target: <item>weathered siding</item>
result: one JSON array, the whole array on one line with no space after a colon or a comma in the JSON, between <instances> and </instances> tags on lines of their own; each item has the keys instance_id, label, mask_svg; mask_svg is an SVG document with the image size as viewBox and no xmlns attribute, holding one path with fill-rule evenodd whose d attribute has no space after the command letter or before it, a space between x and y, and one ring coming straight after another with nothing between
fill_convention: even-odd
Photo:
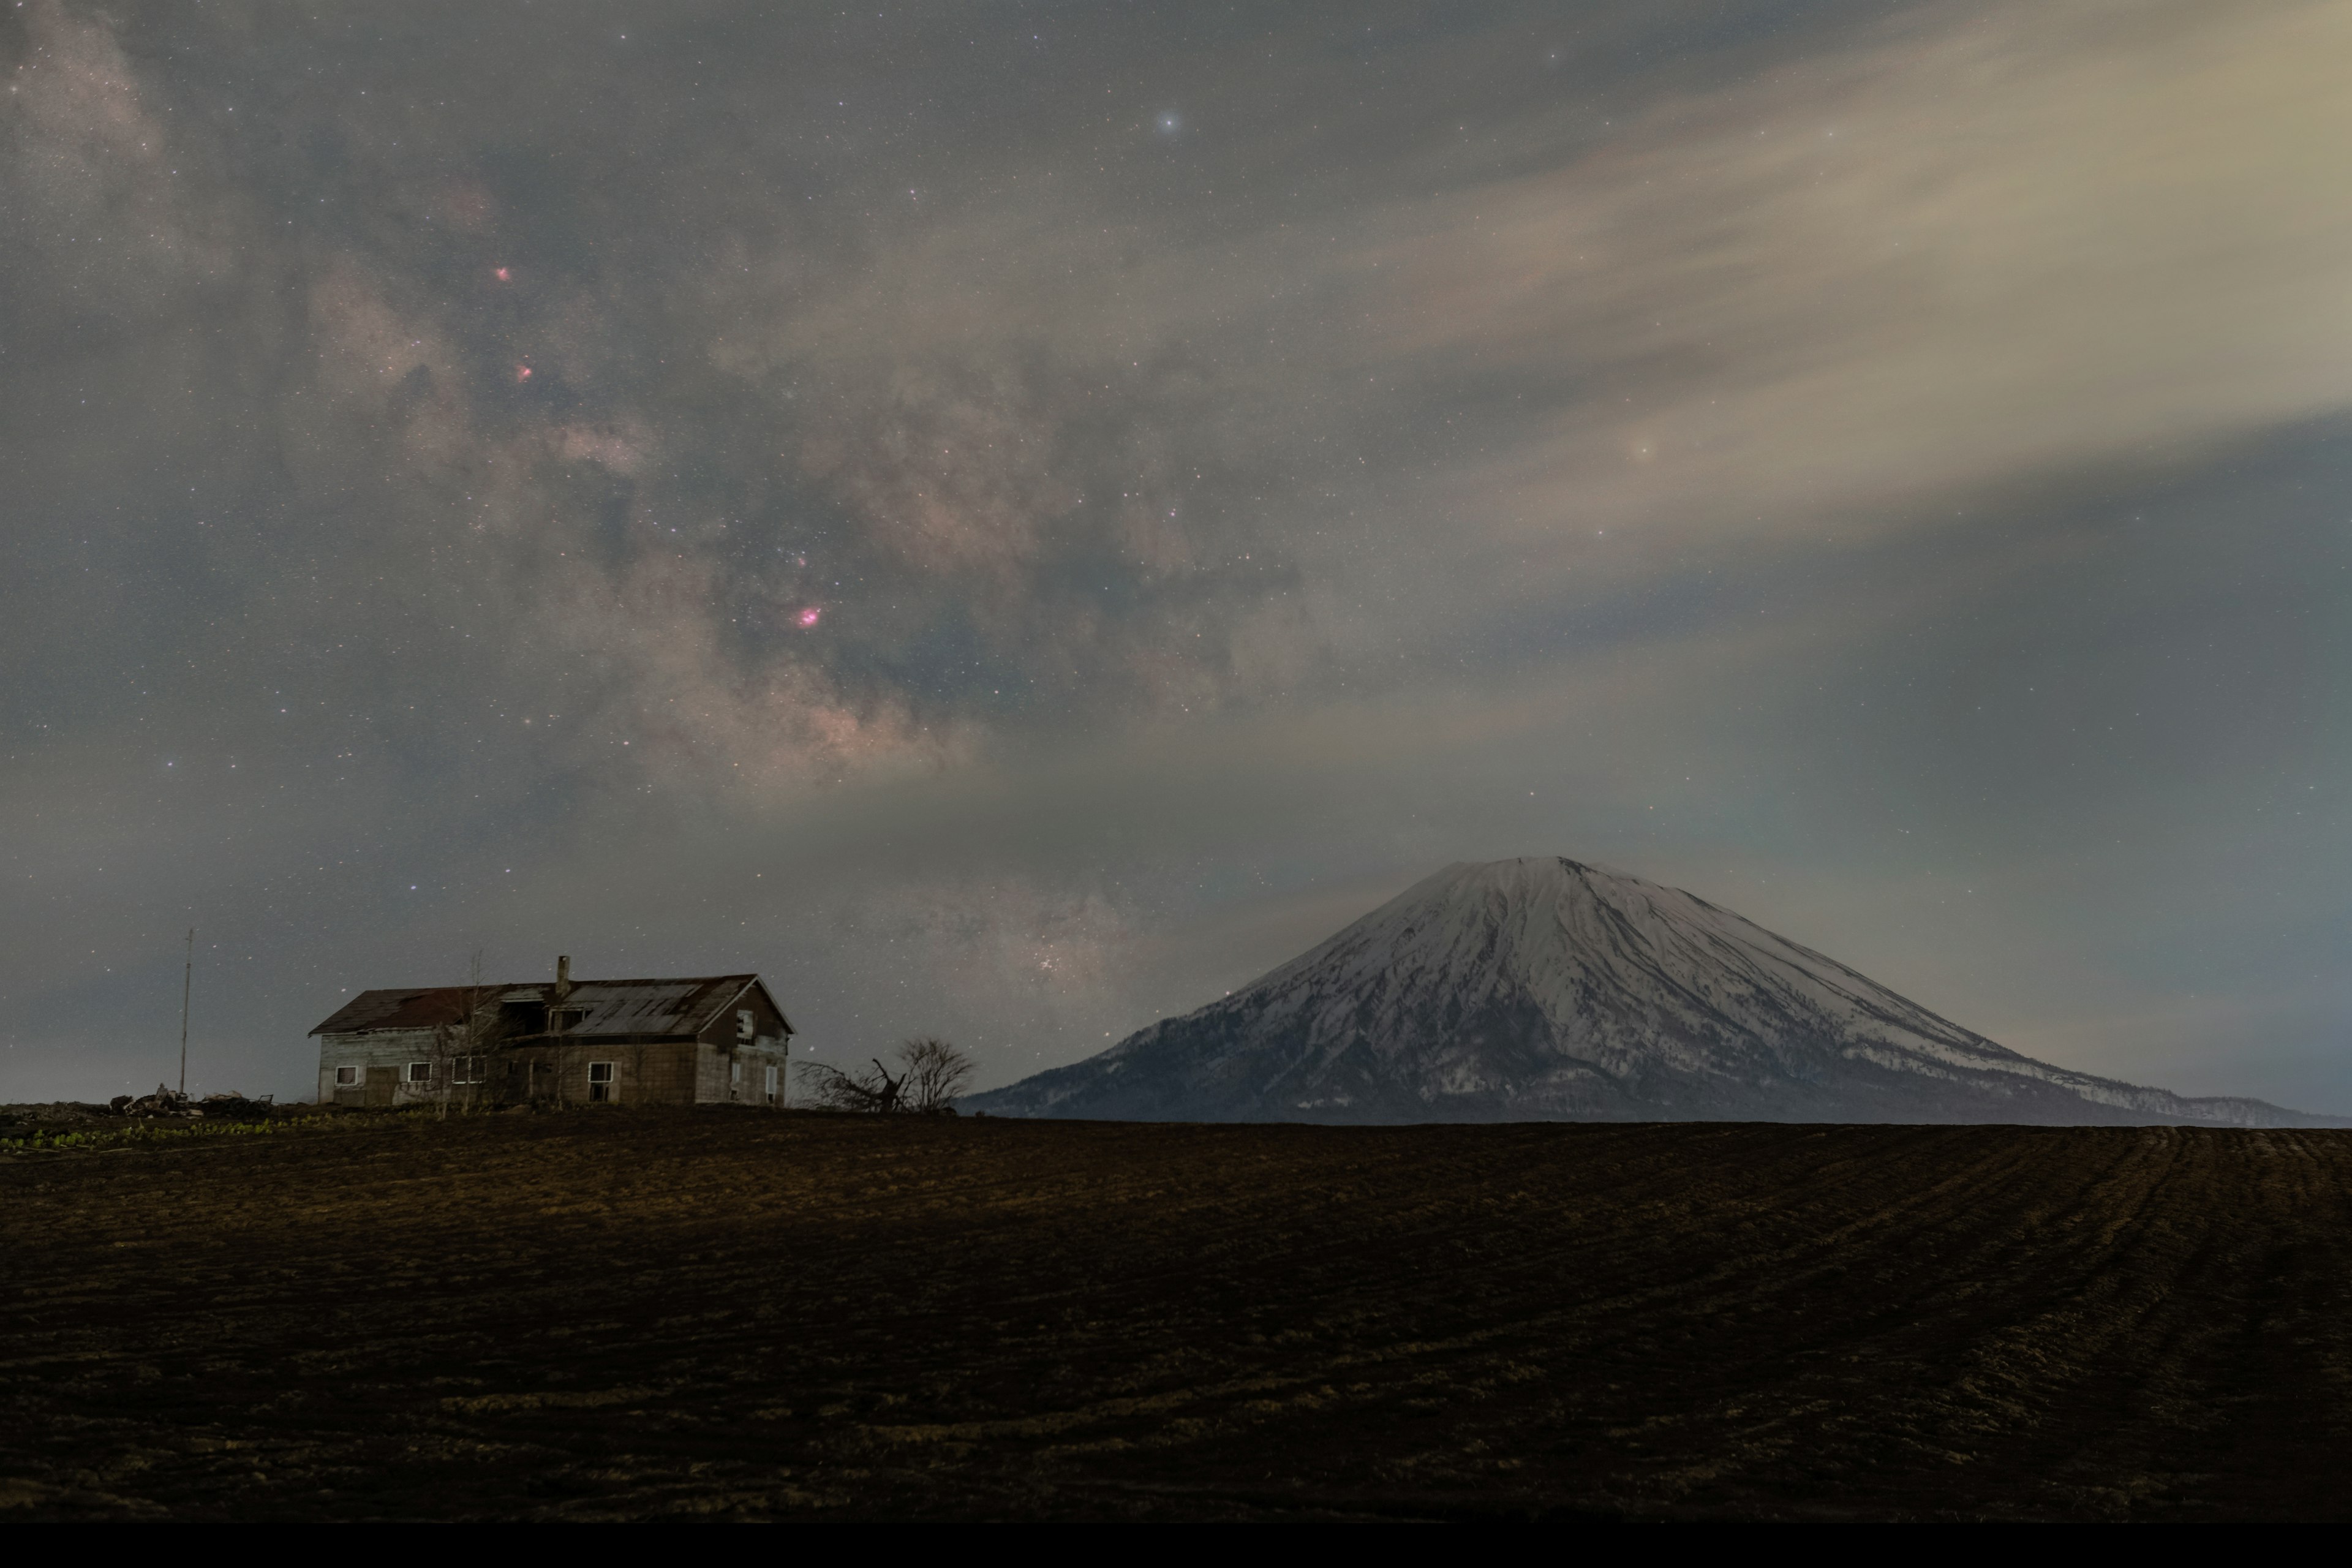
<instances>
[{"instance_id":1,"label":"weathered siding","mask_svg":"<svg viewBox=\"0 0 2352 1568\"><path fill-rule=\"evenodd\" d=\"M614 1101L640 1103L693 1103L698 1097L697 1041L690 1040L624 1044L536 1044L488 1052L488 1080L478 1085L451 1085L454 1100L516 1103L535 1098L578 1103L590 1102L590 1063L613 1062ZM371 1068L393 1073L392 1105L432 1103L440 1094L436 1084L413 1085L406 1079L409 1063L433 1060L431 1030L320 1036L319 1103L354 1106L383 1102L366 1095ZM357 1084L338 1086L337 1068L352 1067Z\"/></svg>"},{"instance_id":2,"label":"weathered siding","mask_svg":"<svg viewBox=\"0 0 2352 1568\"><path fill-rule=\"evenodd\" d=\"M723 1012L702 1032L696 1099L699 1102L768 1103L764 1086L766 1068L774 1067L781 1072L787 1060L789 1043L783 1033L783 1020L767 1002L761 988L755 987ZM740 1015L750 1013L748 1023Z\"/></svg>"},{"instance_id":3,"label":"weathered siding","mask_svg":"<svg viewBox=\"0 0 2352 1568\"><path fill-rule=\"evenodd\" d=\"M389 1070L394 1074L393 1101L395 1105L419 1103L434 1100L436 1091L429 1086L413 1086L405 1080L409 1062L432 1060L433 1034L430 1029L320 1035L319 1103L357 1105L366 1104L365 1089L371 1068ZM339 1067L352 1067L358 1084L339 1087L336 1079Z\"/></svg>"},{"instance_id":4,"label":"weathered siding","mask_svg":"<svg viewBox=\"0 0 2352 1568\"><path fill-rule=\"evenodd\" d=\"M591 1042L566 1044L538 1043L514 1050L500 1098L517 1102L532 1098L578 1104L593 1102L589 1068L593 1063L613 1063L613 1103L669 1104L691 1103L695 1100L697 1042L690 1040L620 1044Z\"/></svg>"},{"instance_id":5,"label":"weathered siding","mask_svg":"<svg viewBox=\"0 0 2352 1568\"><path fill-rule=\"evenodd\" d=\"M783 1096L767 1090L767 1069L787 1069L789 1043L783 1022L760 985L751 984L695 1037L628 1042L531 1037L488 1048L484 1083L449 1086L452 1100L512 1103L540 1099L565 1103L592 1103L591 1064L613 1064L609 1099L619 1103L777 1103ZM369 1027L320 1033L319 1101L353 1106L432 1103L444 1092L437 1081L410 1082L409 1064L425 1061L435 1074L449 1070L447 1060L436 1061L432 1027ZM418 1015L420 1004L403 1014L354 1012L352 1016L406 1023ZM351 1068L355 1083L338 1086L337 1068Z\"/></svg>"}]
</instances>

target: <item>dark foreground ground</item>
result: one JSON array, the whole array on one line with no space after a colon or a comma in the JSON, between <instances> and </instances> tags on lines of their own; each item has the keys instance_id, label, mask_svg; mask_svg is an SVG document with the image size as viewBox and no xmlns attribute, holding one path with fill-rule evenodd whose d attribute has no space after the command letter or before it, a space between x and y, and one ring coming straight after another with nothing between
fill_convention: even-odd
<instances>
[{"instance_id":1,"label":"dark foreground ground","mask_svg":"<svg viewBox=\"0 0 2352 1568\"><path fill-rule=\"evenodd\" d=\"M2344 1443L2352 1409L2352 1133L1708 1125L1324 1128L1026 1123L604 1110L449 1121L344 1118L340 1128L0 1159L0 1518L2243 1518L2352 1514Z\"/></svg>"}]
</instances>

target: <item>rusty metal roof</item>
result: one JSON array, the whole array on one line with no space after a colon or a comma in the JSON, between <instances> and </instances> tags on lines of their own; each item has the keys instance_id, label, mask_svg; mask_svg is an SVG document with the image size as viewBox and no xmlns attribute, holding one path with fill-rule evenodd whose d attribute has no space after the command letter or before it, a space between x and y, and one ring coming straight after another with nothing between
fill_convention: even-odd
<instances>
[{"instance_id":1,"label":"rusty metal roof","mask_svg":"<svg viewBox=\"0 0 2352 1568\"><path fill-rule=\"evenodd\" d=\"M575 981L562 1005L583 1015L562 1031L569 1038L684 1037L699 1033L751 987L757 986L775 1004L756 973L709 977ZM551 1004L555 988L551 981L514 984L363 991L309 1033L319 1034L421 1029L462 1023L469 989L484 1006L518 1003ZM783 1032L794 1033L787 1018Z\"/></svg>"}]
</instances>

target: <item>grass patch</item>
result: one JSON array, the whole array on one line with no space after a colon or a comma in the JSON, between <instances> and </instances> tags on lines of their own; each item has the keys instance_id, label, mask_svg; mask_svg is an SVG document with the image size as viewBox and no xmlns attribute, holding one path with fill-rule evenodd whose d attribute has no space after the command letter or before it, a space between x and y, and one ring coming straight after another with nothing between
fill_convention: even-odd
<instances>
[{"instance_id":1,"label":"grass patch","mask_svg":"<svg viewBox=\"0 0 2352 1568\"><path fill-rule=\"evenodd\" d=\"M185 1125L159 1126L145 1121L122 1128L77 1131L37 1131L22 1138L0 1139L0 1152L16 1153L71 1151L89 1152L111 1148L143 1147L226 1137L280 1134L320 1125L329 1119L308 1117L291 1120L242 1122L194 1122Z\"/></svg>"}]
</instances>

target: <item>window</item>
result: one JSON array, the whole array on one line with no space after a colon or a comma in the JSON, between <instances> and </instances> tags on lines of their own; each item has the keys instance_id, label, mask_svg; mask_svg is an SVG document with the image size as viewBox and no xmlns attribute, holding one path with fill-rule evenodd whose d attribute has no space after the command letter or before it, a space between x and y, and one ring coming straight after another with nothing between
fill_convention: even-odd
<instances>
[{"instance_id":1,"label":"window","mask_svg":"<svg viewBox=\"0 0 2352 1568\"><path fill-rule=\"evenodd\" d=\"M335 1082L338 1087L352 1087L360 1083L359 1067L347 1065L337 1067L335 1070Z\"/></svg>"},{"instance_id":2,"label":"window","mask_svg":"<svg viewBox=\"0 0 2352 1568\"><path fill-rule=\"evenodd\" d=\"M742 1064L740 1059L730 1060L730 1083L740 1085L742 1079Z\"/></svg>"},{"instance_id":3,"label":"window","mask_svg":"<svg viewBox=\"0 0 2352 1568\"><path fill-rule=\"evenodd\" d=\"M486 1080L487 1058L482 1055L464 1055L452 1058L453 1082L457 1084L478 1084Z\"/></svg>"},{"instance_id":4,"label":"window","mask_svg":"<svg viewBox=\"0 0 2352 1568\"><path fill-rule=\"evenodd\" d=\"M755 1034L755 1026L754 1014L750 1010L738 1010L738 1037L740 1040L749 1040L753 1038Z\"/></svg>"},{"instance_id":5,"label":"window","mask_svg":"<svg viewBox=\"0 0 2352 1568\"><path fill-rule=\"evenodd\" d=\"M764 1095L769 1101L773 1102L777 1096L779 1075L778 1068L772 1065L764 1068Z\"/></svg>"},{"instance_id":6,"label":"window","mask_svg":"<svg viewBox=\"0 0 2352 1568\"><path fill-rule=\"evenodd\" d=\"M615 1100L614 1069L615 1064L612 1062L593 1062L588 1065L588 1098L593 1102L608 1102Z\"/></svg>"},{"instance_id":7,"label":"window","mask_svg":"<svg viewBox=\"0 0 2352 1568\"><path fill-rule=\"evenodd\" d=\"M405 1076L407 1081L413 1085L430 1084L432 1077L430 1061L420 1061L408 1062Z\"/></svg>"}]
</instances>

